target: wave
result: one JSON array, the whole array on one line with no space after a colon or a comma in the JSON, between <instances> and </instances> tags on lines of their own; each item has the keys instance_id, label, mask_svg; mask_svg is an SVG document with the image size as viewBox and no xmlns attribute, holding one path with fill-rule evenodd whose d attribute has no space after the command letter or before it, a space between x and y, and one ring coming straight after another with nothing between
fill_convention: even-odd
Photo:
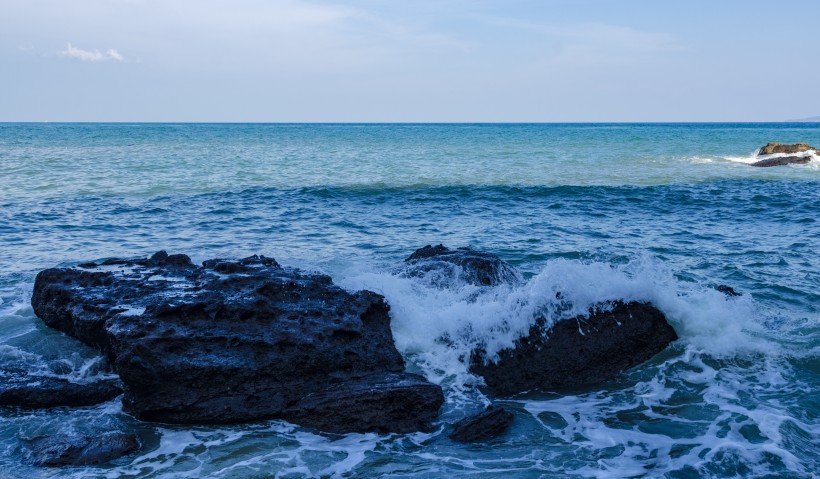
<instances>
[{"instance_id":1,"label":"wave","mask_svg":"<svg viewBox=\"0 0 820 479\"><path fill-rule=\"evenodd\" d=\"M495 287L475 286L465 282L455 273L442 288L442 279L433 272L421 278L408 278L394 272L376 271L362 267L343 272L338 281L344 287L352 289L370 289L384 295L391 306L393 330L397 348L432 380L460 386L473 385L480 381L468 372L470 351L481 345L491 355L513 345L515 340L526 334L537 317L544 317L548 323L587 314L590 306L609 300L640 301L651 302L664 312L684 343L717 357L731 356L742 352L778 354L778 344L767 339L757 307L749 294L732 299L709 287L680 281L662 263L647 257L621 265L559 258L547 261L539 272L526 281L516 284L503 284Z\"/></svg>"},{"instance_id":2,"label":"wave","mask_svg":"<svg viewBox=\"0 0 820 479\"><path fill-rule=\"evenodd\" d=\"M802 164L792 165L798 167L815 169L820 168L820 156L814 152L810 151L799 153L790 154L782 153L766 155L760 155L756 151L747 156L726 156L718 157L719 160L735 163L752 164L762 160L768 159L790 157L809 157L809 163ZM710 162L714 159L707 157L695 157L692 161Z\"/></svg>"}]
</instances>

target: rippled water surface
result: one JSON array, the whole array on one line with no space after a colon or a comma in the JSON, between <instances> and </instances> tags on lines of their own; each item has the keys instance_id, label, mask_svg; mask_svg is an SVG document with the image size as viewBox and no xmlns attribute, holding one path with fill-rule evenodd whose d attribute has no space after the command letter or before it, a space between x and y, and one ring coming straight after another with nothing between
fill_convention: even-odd
<instances>
[{"instance_id":1,"label":"rippled water surface","mask_svg":"<svg viewBox=\"0 0 820 479\"><path fill-rule=\"evenodd\" d=\"M142 423L123 413L118 400L90 408L38 411L0 410L0 478L54 477L406 477L816 477L820 461L820 158L801 166L750 168L756 148L770 141L820 143L820 124L528 125L346 125L0 124L0 364L80 379L106 371L94 352L41 324L29 306L33 278L40 269L112 257L146 256L159 249L187 253L195 260L265 254L284 264L328 273L345 288L377 290L391 303L394 338L411 367L444 387L447 400L434 432L408 435L323 435L279 421L224 427L183 427ZM550 311L557 291L578 310L602 298L651 300L666 314L681 338L670 349L602 387L564 395L536 393L495 401L514 412L517 422L505 437L480 445L460 445L447 440L444 425L481 408L487 399L459 359L476 339L503 344L497 326L503 322L511 333L526 330L534 311ZM521 269L526 283L479 289L453 280L445 287L392 274L395 265L420 246L437 243L492 251ZM110 430L135 430L144 442L140 453L99 468L38 469L26 464L20 439L58 431L98 432ZM745 294L729 299L712 288L725 283Z\"/></svg>"}]
</instances>

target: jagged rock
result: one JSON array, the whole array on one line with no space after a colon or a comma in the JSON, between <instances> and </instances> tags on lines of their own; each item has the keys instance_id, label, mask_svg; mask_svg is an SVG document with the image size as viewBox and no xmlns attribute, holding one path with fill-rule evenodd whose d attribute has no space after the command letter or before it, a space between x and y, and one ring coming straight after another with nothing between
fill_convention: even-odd
<instances>
[{"instance_id":1,"label":"jagged rock","mask_svg":"<svg viewBox=\"0 0 820 479\"><path fill-rule=\"evenodd\" d=\"M550 325L540 317L531 328L528 335L518 340L513 348L499 351L497 361L491 361L482 350L474 351L471 360L471 370L484 378L487 387L496 394L508 395L535 389L553 391L570 389L598 384L613 378L623 371L648 360L677 338L675 331L667 322L662 312L647 303L614 301L606 307L591 309L589 316L560 320Z\"/></svg>"},{"instance_id":2,"label":"jagged rock","mask_svg":"<svg viewBox=\"0 0 820 479\"><path fill-rule=\"evenodd\" d=\"M38 437L25 441L28 450L27 455L32 463L38 466L85 466L106 463L135 451L141 446L136 435L120 433L106 433L98 436L90 436L71 434L58 434Z\"/></svg>"},{"instance_id":3,"label":"jagged rock","mask_svg":"<svg viewBox=\"0 0 820 479\"><path fill-rule=\"evenodd\" d=\"M759 155L782 154L793 154L800 153L812 150L817 150L817 148L810 146L806 143L785 144L774 142L770 142L759 149L758 153Z\"/></svg>"},{"instance_id":4,"label":"jagged rock","mask_svg":"<svg viewBox=\"0 0 820 479\"><path fill-rule=\"evenodd\" d=\"M499 436L503 434L508 430L514 419L514 415L503 408L490 406L480 413L463 419L452 425L449 436L453 441L468 443L485 441Z\"/></svg>"},{"instance_id":5,"label":"jagged rock","mask_svg":"<svg viewBox=\"0 0 820 479\"><path fill-rule=\"evenodd\" d=\"M460 248L452 250L440 244L436 246L428 245L417 250L404 260L405 266L403 273L409 276L423 276L432 271L460 277L465 282L479 286L493 286L504 283L514 283L520 281L520 276L517 270L493 254L474 250L467 248Z\"/></svg>"},{"instance_id":6,"label":"jagged rock","mask_svg":"<svg viewBox=\"0 0 820 479\"><path fill-rule=\"evenodd\" d=\"M322 391L309 394L284 411L283 417L289 421L328 432L343 433L354 431L361 432L390 432L405 433L427 429L428 424L436 418L438 411L444 400L441 388L430 383L420 376L408 373L390 373L374 375L333 385Z\"/></svg>"},{"instance_id":7,"label":"jagged rock","mask_svg":"<svg viewBox=\"0 0 820 479\"><path fill-rule=\"evenodd\" d=\"M404 362L394 345L390 326L389 307L382 296L369 291L348 292L334 285L329 277L282 267L269 257L255 256L236 261L214 259L196 268L185 255L169 255L161 252L146 260L109 260L100 265L45 270L37 275L32 301L35 313L47 324L104 351L124 383L124 408L141 419L174 423L229 423L281 416L287 407L291 418L299 418L292 406L335 385L379 374L404 372ZM398 387L381 402L367 391L362 391L372 408L390 411L396 398L406 393L415 398L413 389ZM432 402L407 411L406 421L421 423L437 414L439 404ZM361 419L374 430L392 431L393 424ZM348 424L356 422L350 418L339 418Z\"/></svg>"},{"instance_id":8,"label":"jagged rock","mask_svg":"<svg viewBox=\"0 0 820 479\"><path fill-rule=\"evenodd\" d=\"M83 383L71 382L63 378L40 375L33 375L19 371L0 371L0 406L13 406L27 408L46 408L62 406L78 407L92 405L104 402L114 398L122 393L121 383L116 379L102 379Z\"/></svg>"},{"instance_id":9,"label":"jagged rock","mask_svg":"<svg viewBox=\"0 0 820 479\"><path fill-rule=\"evenodd\" d=\"M777 157L765 159L752 163L751 166L758 167L767 167L782 166L794 164L806 164L811 161L811 157L807 156L789 156L787 157Z\"/></svg>"}]
</instances>

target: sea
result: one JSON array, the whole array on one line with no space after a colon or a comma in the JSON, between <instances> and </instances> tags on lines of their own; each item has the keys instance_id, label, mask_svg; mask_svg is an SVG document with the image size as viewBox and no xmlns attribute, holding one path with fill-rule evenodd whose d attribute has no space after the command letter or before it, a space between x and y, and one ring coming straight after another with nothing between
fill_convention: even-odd
<instances>
[{"instance_id":1,"label":"sea","mask_svg":"<svg viewBox=\"0 0 820 479\"><path fill-rule=\"evenodd\" d=\"M41 410L0 409L0 478L304 478L308 477L633 478L818 478L820 466L820 157L803 165L751 168L758 148L770 141L820 145L820 123L614 124L30 124L0 123L0 367L87 381L112 373L96 352L42 324L29 305L37 271L114 257L145 257L159 250L188 254L196 261L264 254L287 266L325 273L345 289L378 291L391 304L391 332L410 369L441 385L447 400L432 431L409 434L324 434L279 420L229 426L181 426L141 422L123 412L119 398L94 407ZM563 393L534 391L508 398L489 397L464 363L465 352L480 342L498 350L509 347L540 313L559 321L606 299L647 300L660 308L681 337L662 353L601 386ZM452 277L443 284L397 274L399 264L415 250L430 243L492 252L519 269L524 279L520 284L478 288ZM139 453L97 467L36 468L27 458L24 440L51 432L94 434L109 431L136 432L143 443ZM467 446L447 439L447 425L492 403L514 412L515 422L505 436ZM730 297L714 289L728 284L741 295Z\"/></svg>"}]
</instances>

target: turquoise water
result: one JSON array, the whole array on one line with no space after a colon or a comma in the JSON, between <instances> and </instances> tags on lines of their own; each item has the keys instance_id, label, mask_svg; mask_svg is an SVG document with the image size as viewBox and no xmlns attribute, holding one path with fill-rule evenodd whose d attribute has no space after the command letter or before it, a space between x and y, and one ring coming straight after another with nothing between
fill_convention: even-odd
<instances>
[{"instance_id":1,"label":"turquoise water","mask_svg":"<svg viewBox=\"0 0 820 479\"><path fill-rule=\"evenodd\" d=\"M122 412L117 401L91 408L39 411L0 410L0 477L370 477L381 474L390 477L816 477L820 459L820 162L777 168L750 168L755 149L769 141L820 143L820 124L356 125L57 124L0 124L0 364L83 378L105 373L93 352L41 325L28 305L34 276L40 269L115 256L146 256L159 249L187 253L197 261L217 256L270 255L283 264L326 272L345 288L368 288L385 295L392 308L392 325L397 345L413 368L444 387L448 399L436 432L404 436L322 435L279 421L229 427L180 427L138 422ZM482 407L486 399L459 359L478 339L503 348L528 326L535 312L572 315L594 301L614 297L654 301L665 313L682 338L668 351L600 388L568 395L536 394L496 401L516 413L516 424L507 436L483 445L454 445L442 431L443 425ZM395 265L419 246L441 243L492 251L520 268L528 281L523 285L478 289L455 281L446 288L392 274ZM25 464L19 439L67 429L90 433L113 429L136 430L146 445L139 454L102 468L39 470ZM727 283L745 295L730 300L711 288ZM574 308L560 314L551 302L559 290ZM455 339L451 345L436 340L443 334Z\"/></svg>"}]
</instances>

